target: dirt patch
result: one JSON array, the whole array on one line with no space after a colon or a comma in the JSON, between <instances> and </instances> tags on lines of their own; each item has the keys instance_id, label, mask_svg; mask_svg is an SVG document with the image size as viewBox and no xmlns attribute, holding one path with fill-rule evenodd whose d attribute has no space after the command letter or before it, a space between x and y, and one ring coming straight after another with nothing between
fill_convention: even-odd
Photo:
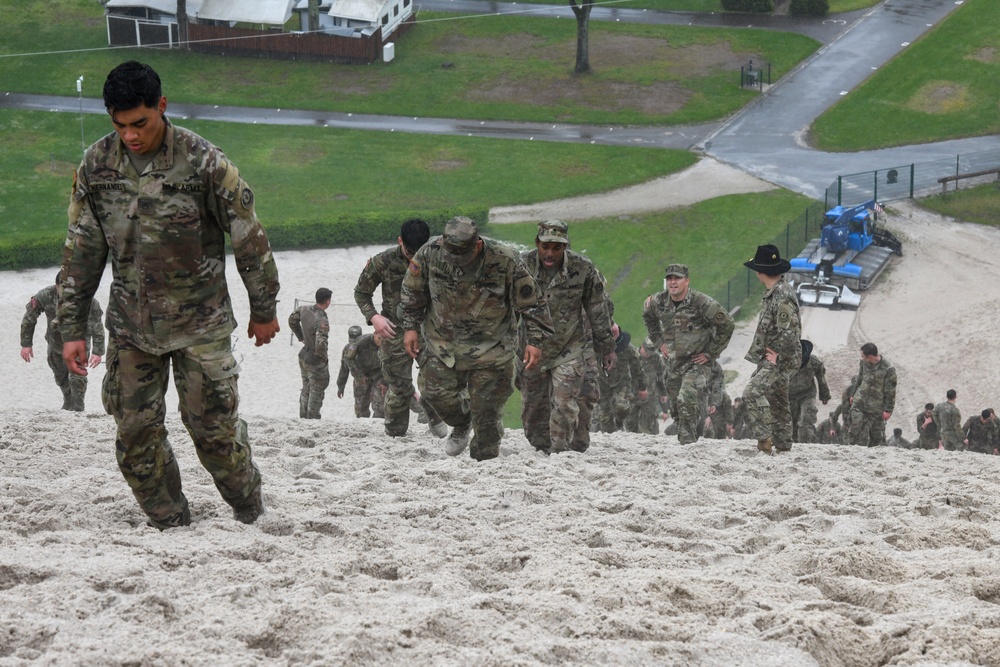
<instances>
[{"instance_id":1,"label":"dirt patch","mask_svg":"<svg viewBox=\"0 0 1000 667\"><path fill-rule=\"evenodd\" d=\"M463 54L488 57L523 57L526 53L535 51L545 44L546 40L532 35L522 34L512 34L491 38L472 38L462 35L450 35L436 42L436 49L445 54Z\"/></svg>"},{"instance_id":2,"label":"dirt patch","mask_svg":"<svg viewBox=\"0 0 1000 667\"><path fill-rule=\"evenodd\" d=\"M77 165L69 162L54 160L37 164L34 168L35 173L41 175L48 175L71 179L76 169Z\"/></svg>"},{"instance_id":3,"label":"dirt patch","mask_svg":"<svg viewBox=\"0 0 1000 667\"><path fill-rule=\"evenodd\" d=\"M966 56L966 60L972 60L986 64L995 64L1000 62L1000 57L998 57L998 50L993 47L983 47L975 52Z\"/></svg>"},{"instance_id":4,"label":"dirt patch","mask_svg":"<svg viewBox=\"0 0 1000 667\"><path fill-rule=\"evenodd\" d=\"M394 77L383 73L376 77L372 76L371 69L356 66L348 68L341 67L334 70L335 74L328 83L322 87L322 91L327 94L340 97L349 95L364 96L391 90L395 84Z\"/></svg>"},{"instance_id":5,"label":"dirt patch","mask_svg":"<svg viewBox=\"0 0 1000 667\"><path fill-rule=\"evenodd\" d=\"M280 164L298 166L303 166L311 164L326 157L328 152L317 148L315 143L311 142L301 142L291 141L274 148L271 152L270 157L271 161L276 164Z\"/></svg>"},{"instance_id":6,"label":"dirt patch","mask_svg":"<svg viewBox=\"0 0 1000 667\"><path fill-rule=\"evenodd\" d=\"M450 159L439 159L431 162L427 165L427 169L432 172L442 172L460 169L468 166L468 162L464 160Z\"/></svg>"},{"instance_id":7,"label":"dirt patch","mask_svg":"<svg viewBox=\"0 0 1000 667\"><path fill-rule=\"evenodd\" d=\"M958 112L968 107L968 87L954 82L933 81L925 84L907 103L907 108L929 114L944 114Z\"/></svg>"}]
</instances>

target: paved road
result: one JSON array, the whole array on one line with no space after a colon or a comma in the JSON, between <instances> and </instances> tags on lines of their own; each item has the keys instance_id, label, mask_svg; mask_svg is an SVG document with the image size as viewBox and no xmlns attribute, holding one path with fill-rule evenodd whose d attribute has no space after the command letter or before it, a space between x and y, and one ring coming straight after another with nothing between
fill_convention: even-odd
<instances>
[{"instance_id":1,"label":"paved road","mask_svg":"<svg viewBox=\"0 0 1000 667\"><path fill-rule=\"evenodd\" d=\"M825 153L808 148L802 139L812 120L955 9L956 0L888 0L873 9L839 16L827 22L813 20L813 29L826 35L824 47L728 121L689 126L640 128L462 120L203 105L171 104L172 117L248 123L297 125L530 140L689 149L702 152L759 177L815 198L838 176L915 162L952 158L957 154L1000 148L1000 137L993 136L856 153ZM686 18L700 25L730 25L734 21L750 21L747 16L687 13L595 8L596 18L666 23ZM7 93L0 96L0 107L79 113L80 105L78 98ZM544 15L571 12L567 6L472 2L468 0L432 0L421 5L425 8L457 7L466 12L534 8ZM785 17L751 17L757 27L766 22L769 29L788 29L792 22ZM100 100L84 99L84 112L104 114ZM793 21L801 28L804 19Z\"/></svg>"}]
</instances>

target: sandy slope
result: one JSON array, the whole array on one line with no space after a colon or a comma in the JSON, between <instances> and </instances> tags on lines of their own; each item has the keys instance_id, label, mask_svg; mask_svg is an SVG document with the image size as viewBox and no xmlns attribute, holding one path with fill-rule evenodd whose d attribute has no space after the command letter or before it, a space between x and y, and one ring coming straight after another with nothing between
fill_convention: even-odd
<instances>
[{"instance_id":1,"label":"sandy slope","mask_svg":"<svg viewBox=\"0 0 1000 667\"><path fill-rule=\"evenodd\" d=\"M100 409L97 368L84 415L63 413L43 358L27 366L17 355L17 331L25 300L52 277L48 270L0 273L0 319L10 345L0 364L6 387L0 407L0 665L323 665L394 664L921 665L1000 665L1000 577L997 573L1000 459L969 454L797 445L791 457L768 458L755 454L752 443L707 441L682 449L671 436L597 435L588 454L545 458L532 452L519 431L506 434L500 459L484 464L446 457L421 425L403 439L387 441L377 422L353 420L349 399L328 398L322 422L297 421L298 373L289 334L259 350L240 340L242 409L264 478L270 512L251 528L234 522L199 464L174 412L168 423L193 509L194 525L162 534L147 527L114 465L113 423ZM822 353L836 394L855 369L861 341L876 341L900 371L898 422L911 437L917 407L955 387L963 413L971 414L997 397L994 315L998 299L998 231L944 219L898 204L892 228L906 241L906 254L866 297L854 323L826 340ZM372 248L277 254L283 287L279 314L284 323L296 297L307 300L320 284L334 288L334 340L346 340L346 327L359 321L350 290ZM746 382L745 331L727 349L724 365L741 372L729 392ZM246 322L243 288L231 273L239 320Z\"/></svg>"}]
</instances>

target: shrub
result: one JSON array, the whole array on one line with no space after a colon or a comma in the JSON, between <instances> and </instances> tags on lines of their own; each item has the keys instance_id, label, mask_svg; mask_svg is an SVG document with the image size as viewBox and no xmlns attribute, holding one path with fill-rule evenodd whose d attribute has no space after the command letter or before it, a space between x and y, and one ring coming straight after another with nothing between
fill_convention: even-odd
<instances>
[{"instance_id":1,"label":"shrub","mask_svg":"<svg viewBox=\"0 0 1000 667\"><path fill-rule=\"evenodd\" d=\"M791 0L789 10L791 15L804 15L825 16L829 11L829 4L828 0Z\"/></svg>"},{"instance_id":2,"label":"shrub","mask_svg":"<svg viewBox=\"0 0 1000 667\"><path fill-rule=\"evenodd\" d=\"M773 12L773 0L721 0L723 9L727 11L742 12L765 13L769 13Z\"/></svg>"}]
</instances>

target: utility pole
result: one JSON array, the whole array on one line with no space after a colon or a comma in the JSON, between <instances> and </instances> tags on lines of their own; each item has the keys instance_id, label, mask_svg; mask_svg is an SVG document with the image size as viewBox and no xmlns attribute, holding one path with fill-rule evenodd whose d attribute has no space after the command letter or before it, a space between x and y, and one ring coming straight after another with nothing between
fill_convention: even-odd
<instances>
[{"instance_id":1,"label":"utility pole","mask_svg":"<svg viewBox=\"0 0 1000 667\"><path fill-rule=\"evenodd\" d=\"M76 80L76 85L79 101L81 136L81 150L84 154L86 150L85 142L83 112L82 95L82 83L84 78L82 75Z\"/></svg>"}]
</instances>

